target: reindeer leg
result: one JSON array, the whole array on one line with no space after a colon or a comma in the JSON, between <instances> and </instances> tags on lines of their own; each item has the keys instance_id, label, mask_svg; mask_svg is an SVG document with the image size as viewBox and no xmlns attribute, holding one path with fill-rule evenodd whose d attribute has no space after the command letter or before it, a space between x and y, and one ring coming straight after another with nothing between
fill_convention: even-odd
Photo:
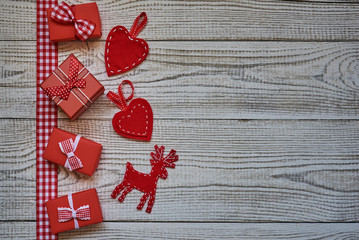
<instances>
[{"instance_id":1,"label":"reindeer leg","mask_svg":"<svg viewBox=\"0 0 359 240\"><path fill-rule=\"evenodd\" d=\"M116 198L119 194L125 187L125 185L123 181L121 184L117 185L115 189L113 191L111 195L112 198Z\"/></svg>"},{"instance_id":2,"label":"reindeer leg","mask_svg":"<svg viewBox=\"0 0 359 240\"><path fill-rule=\"evenodd\" d=\"M138 210L141 210L146 202L149 195L149 193L144 193L140 200L140 202L137 207Z\"/></svg>"},{"instance_id":3,"label":"reindeer leg","mask_svg":"<svg viewBox=\"0 0 359 240\"><path fill-rule=\"evenodd\" d=\"M146 212L149 213L151 213L152 208L155 200L155 196L156 192L152 193L151 192L147 206Z\"/></svg>"},{"instance_id":4,"label":"reindeer leg","mask_svg":"<svg viewBox=\"0 0 359 240\"><path fill-rule=\"evenodd\" d=\"M128 185L122 193L118 200L118 201L123 202L127 194L133 190L133 187L129 186Z\"/></svg>"}]
</instances>

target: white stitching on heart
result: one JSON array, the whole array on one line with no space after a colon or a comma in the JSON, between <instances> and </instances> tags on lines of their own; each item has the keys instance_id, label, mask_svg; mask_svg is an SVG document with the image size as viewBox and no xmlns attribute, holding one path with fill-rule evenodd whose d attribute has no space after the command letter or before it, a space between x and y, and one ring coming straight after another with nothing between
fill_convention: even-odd
<instances>
[{"instance_id":1,"label":"white stitching on heart","mask_svg":"<svg viewBox=\"0 0 359 240\"><path fill-rule=\"evenodd\" d=\"M109 47L111 43L110 40L112 39L112 35L111 35L108 42L107 43L107 56L106 61L107 59L107 64L108 68L110 68L109 61L109 56L108 58L109 52ZM112 32L114 33L118 30L116 29L123 30L124 30L130 40L134 40L129 36L127 29L121 26L119 26ZM143 57L145 57L146 53L147 52L143 53L142 57L137 60L137 62L132 64L132 68L133 67L138 63L142 61ZM128 66L123 69L120 69L116 71L116 73L122 72L122 71L127 69L131 67L129 66ZM147 51L147 46L141 41L140 43L145 46L144 47L145 51ZM137 39L135 39L136 42L139 42L139 40ZM110 73L114 73L114 71L111 70Z\"/></svg>"},{"instance_id":2,"label":"white stitching on heart","mask_svg":"<svg viewBox=\"0 0 359 240\"><path fill-rule=\"evenodd\" d=\"M137 106L134 106L129 115L125 116L121 116L123 117L119 120L119 127L121 131L125 132L130 134L131 132L127 130L124 129L121 125L121 121L126 117L131 117L131 115L136 107L140 107L141 106L145 111L146 115L146 119L149 119L148 118L148 112L142 104L138 104ZM149 121L147 120L146 121L146 129L145 127L146 131L144 133L140 133L132 132L132 134L145 136L147 134Z\"/></svg>"}]
</instances>

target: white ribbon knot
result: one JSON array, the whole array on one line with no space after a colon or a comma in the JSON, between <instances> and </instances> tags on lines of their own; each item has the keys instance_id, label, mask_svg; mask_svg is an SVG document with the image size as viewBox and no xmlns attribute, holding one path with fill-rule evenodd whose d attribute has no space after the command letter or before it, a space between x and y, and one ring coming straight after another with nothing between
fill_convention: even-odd
<instances>
[{"instance_id":1,"label":"white ribbon knot","mask_svg":"<svg viewBox=\"0 0 359 240\"><path fill-rule=\"evenodd\" d=\"M76 216L76 211L74 209L70 209L72 210L72 218L74 219L78 218Z\"/></svg>"},{"instance_id":2,"label":"white ribbon knot","mask_svg":"<svg viewBox=\"0 0 359 240\"><path fill-rule=\"evenodd\" d=\"M65 153L67 154L67 158L71 158L71 157L75 156L74 152L68 152L70 153Z\"/></svg>"}]
</instances>

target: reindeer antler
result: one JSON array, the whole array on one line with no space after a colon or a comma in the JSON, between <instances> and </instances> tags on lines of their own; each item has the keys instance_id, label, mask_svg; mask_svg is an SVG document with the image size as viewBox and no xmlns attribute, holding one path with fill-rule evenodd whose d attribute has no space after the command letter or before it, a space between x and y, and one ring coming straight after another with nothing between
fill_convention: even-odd
<instances>
[{"instance_id":1,"label":"reindeer antler","mask_svg":"<svg viewBox=\"0 0 359 240\"><path fill-rule=\"evenodd\" d=\"M158 145L156 145L154 146L155 150L155 154L154 152L151 152L151 155L154 161L161 161L163 157L165 147L164 149L164 146L161 146L159 149Z\"/></svg>"},{"instance_id":2,"label":"reindeer antler","mask_svg":"<svg viewBox=\"0 0 359 240\"><path fill-rule=\"evenodd\" d=\"M165 167L169 167L174 168L175 166L176 165L172 162L178 161L178 155L176 155L176 152L173 148L168 155L163 159L164 165Z\"/></svg>"},{"instance_id":3,"label":"reindeer antler","mask_svg":"<svg viewBox=\"0 0 359 240\"><path fill-rule=\"evenodd\" d=\"M155 164L161 161L163 162L165 167L175 168L175 164L172 162L178 161L178 155L176 155L176 151L172 149L169 154L165 157L164 156L163 158L165 146L158 147L156 144L155 147L155 153L151 151L151 155L153 159L152 161L151 159L151 163Z\"/></svg>"}]
</instances>

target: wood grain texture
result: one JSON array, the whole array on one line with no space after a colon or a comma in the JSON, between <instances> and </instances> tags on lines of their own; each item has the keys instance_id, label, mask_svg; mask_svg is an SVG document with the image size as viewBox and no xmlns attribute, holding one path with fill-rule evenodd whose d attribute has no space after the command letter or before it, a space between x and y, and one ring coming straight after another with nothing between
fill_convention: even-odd
<instances>
[{"instance_id":1,"label":"wood grain texture","mask_svg":"<svg viewBox=\"0 0 359 240\"><path fill-rule=\"evenodd\" d=\"M72 239L90 239L95 232L98 239L136 239L140 238L153 239L277 239L275 240L284 239L355 239L359 238L359 224L271 224L254 224L242 223L238 224L228 223L199 223L195 224L187 223L103 223L78 231L72 231L59 235L59 240Z\"/></svg>"},{"instance_id":2,"label":"wood grain texture","mask_svg":"<svg viewBox=\"0 0 359 240\"><path fill-rule=\"evenodd\" d=\"M150 143L130 141L117 135L113 130L109 120L80 120L75 123L61 119L59 126L95 140L104 146L103 153L99 167L93 177L89 178L74 174L69 174L61 169L59 177L59 195L93 187L97 188L104 211L104 220L109 221L187 221L260 222L280 221L289 222L323 222L358 221L359 193L359 173L358 154L359 134L358 121L275 121L175 120L155 120L153 135ZM123 204L110 198L110 194L116 185L122 180L126 162L132 162L138 171L149 172L150 168L149 158L154 144L164 144L168 151L172 148L177 150L180 158L175 170L169 170L169 179L159 181L156 202L151 215L135 209L142 194L136 190L130 193Z\"/></svg>"},{"instance_id":3,"label":"wood grain texture","mask_svg":"<svg viewBox=\"0 0 359 240\"><path fill-rule=\"evenodd\" d=\"M171 118L244 119L359 119L359 54L359 43L311 43L293 42L289 43L265 42L150 42L150 54L146 61L135 69L127 73L109 78L105 72L103 58L104 42L78 43L64 43L59 46L59 62L63 61L70 53L74 53L102 83L106 89L116 91L119 83L124 79L131 79L135 85L136 97L146 98L150 103L154 111L154 117L158 119ZM0 42L2 47L0 51L4 57L1 61L2 69L0 89L2 103L0 117L5 118L35 118L35 108L34 79L36 75L34 65L35 48L32 43L22 42L18 43ZM79 118L84 119L110 119L119 109L103 96ZM60 118L67 118L61 111Z\"/></svg>"},{"instance_id":4,"label":"wood grain texture","mask_svg":"<svg viewBox=\"0 0 359 240\"><path fill-rule=\"evenodd\" d=\"M93 225L59 234L59 240L74 239L93 239L95 235L97 240L118 239L137 239L141 238L152 239L245 239L293 239L297 240L318 239L339 240L359 238L359 224L355 223L326 224L318 223L299 223L294 224L282 223L239 223L199 223L195 224L191 223L131 223L125 222L121 223L113 222L104 222L99 224ZM35 239L35 222L0 222L0 237L4 239Z\"/></svg>"},{"instance_id":5,"label":"wood grain texture","mask_svg":"<svg viewBox=\"0 0 359 240\"><path fill-rule=\"evenodd\" d=\"M103 37L97 41L63 43L59 45L59 63L73 52L104 85L107 91L116 89L121 80L130 79L135 83L137 97L146 98L152 105L155 116L153 137L151 143L134 141L120 137L112 129L111 118L119 110L103 96L75 122L71 122L60 112L59 127L80 134L103 144L104 148L99 168L92 177L66 171L63 167L59 167L59 196L93 187L98 189L105 222L59 235L63 239L186 239L359 239L359 233L359 119L359 4L357 0L257 1L133 1L103 0L98 2L103 25ZM36 26L36 0L1 0L0 5L0 189L0 239L35 239L35 216L36 162L35 158ZM137 191L131 192L122 204L109 196L114 187L122 180L126 161L132 162L137 170L147 173L150 169L149 159L154 143L178 150L180 159L175 170L169 170L168 180L159 180L156 203L151 214L135 210L142 194ZM148 25L139 35L149 42L150 54L145 62L130 72L109 78L106 74L103 61L104 41L111 27L120 24L129 28L140 11L146 11L149 17ZM69 0L76 4L95 0Z\"/></svg>"},{"instance_id":6,"label":"wood grain texture","mask_svg":"<svg viewBox=\"0 0 359 240\"><path fill-rule=\"evenodd\" d=\"M35 221L31 222L23 221L2 221L4 222L0 222L0 238L3 239L36 239L36 223Z\"/></svg>"},{"instance_id":7,"label":"wood grain texture","mask_svg":"<svg viewBox=\"0 0 359 240\"><path fill-rule=\"evenodd\" d=\"M9 119L0 119L0 138L1 142L0 149L0 204L0 221L19 220L35 220L36 208L36 151L35 120Z\"/></svg>"},{"instance_id":8,"label":"wood grain texture","mask_svg":"<svg viewBox=\"0 0 359 240\"><path fill-rule=\"evenodd\" d=\"M359 167L358 163L359 121L254 121L220 120L156 120L152 141L148 143L128 140L116 135L109 120L78 120L74 122L60 120L59 127L77 133L103 144L103 154L98 169L92 177L67 172L62 166L59 170L59 196L93 187L98 189L105 221L129 221L264 222L278 221L289 222L327 222L358 221L359 195ZM4 119L0 121L2 135L1 158L1 220L35 220L35 191L28 191L35 188L35 121L30 119ZM149 158L154 144L164 144L168 150L172 148L177 149L180 159L175 170L169 170L169 179L159 181L156 203L151 214L135 210L141 195L138 191L131 192L122 204L110 197L111 190L122 180L126 161L132 162L139 171L148 172L150 168Z\"/></svg>"},{"instance_id":9,"label":"wood grain texture","mask_svg":"<svg viewBox=\"0 0 359 240\"><path fill-rule=\"evenodd\" d=\"M359 40L359 6L358 2L352 1L255 1L251 0L235 1L212 1L208 0L198 1L137 1L129 0L123 1L103 0L98 2L103 28L102 26L103 35L102 40L106 39L107 35L113 26L120 25L130 28L136 16L142 11L146 11L149 17L149 21L145 30L141 32L140 37L149 40L300 40L333 41L344 40ZM1 0L0 5L0 25L2 40L36 40L36 0ZM72 0L68 3L75 4L89 2L81 0Z\"/></svg>"}]
</instances>

